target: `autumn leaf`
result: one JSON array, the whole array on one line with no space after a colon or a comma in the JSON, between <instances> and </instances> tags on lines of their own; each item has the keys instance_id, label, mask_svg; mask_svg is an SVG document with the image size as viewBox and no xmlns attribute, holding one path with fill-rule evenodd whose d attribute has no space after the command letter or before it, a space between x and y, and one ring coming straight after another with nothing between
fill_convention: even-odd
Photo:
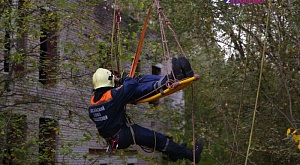
<instances>
[{"instance_id":1,"label":"autumn leaf","mask_svg":"<svg viewBox=\"0 0 300 165\"><path fill-rule=\"evenodd\" d=\"M300 135L293 135L293 140L296 142L300 141Z\"/></svg>"},{"instance_id":2,"label":"autumn leaf","mask_svg":"<svg viewBox=\"0 0 300 165\"><path fill-rule=\"evenodd\" d=\"M291 131L290 127L287 131L286 135L288 136L291 132Z\"/></svg>"}]
</instances>

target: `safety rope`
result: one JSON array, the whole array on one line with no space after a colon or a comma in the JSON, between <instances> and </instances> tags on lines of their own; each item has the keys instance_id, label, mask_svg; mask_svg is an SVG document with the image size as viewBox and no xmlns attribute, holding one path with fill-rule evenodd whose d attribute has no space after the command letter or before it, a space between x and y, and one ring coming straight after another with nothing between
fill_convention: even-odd
<instances>
[{"instance_id":1,"label":"safety rope","mask_svg":"<svg viewBox=\"0 0 300 165\"><path fill-rule=\"evenodd\" d=\"M169 20L164 13L160 5L158 0L154 0L157 6L158 10L158 14L163 16L165 23L169 29L172 33L173 37L174 37L177 44L179 48L182 55L185 56L185 54L180 43L178 38L175 32L172 28L171 22Z\"/></svg>"},{"instance_id":2,"label":"safety rope","mask_svg":"<svg viewBox=\"0 0 300 165\"><path fill-rule=\"evenodd\" d=\"M136 146L136 144L135 135L131 125L134 124L134 123L128 115L129 114L125 113L125 116L128 126L130 129L133 141ZM125 111L126 113L126 105L125 107Z\"/></svg>"},{"instance_id":3,"label":"safety rope","mask_svg":"<svg viewBox=\"0 0 300 165\"><path fill-rule=\"evenodd\" d=\"M195 143L196 145L195 132L195 126L194 122L195 124L194 117L194 105L195 101L194 96L194 86L192 83L192 136L194 145L193 146L193 161L194 165L196 161L195 160L195 155L196 157L195 153L196 149Z\"/></svg>"},{"instance_id":4,"label":"safety rope","mask_svg":"<svg viewBox=\"0 0 300 165\"><path fill-rule=\"evenodd\" d=\"M193 144L194 142L193 149L193 163L196 164L196 147L195 143L196 145L195 132L195 120L194 107L195 109L194 104L195 104L194 93L194 84L192 84L192 130L193 134L192 132L193 140Z\"/></svg>"},{"instance_id":5,"label":"safety rope","mask_svg":"<svg viewBox=\"0 0 300 165\"><path fill-rule=\"evenodd\" d=\"M163 19L162 15L163 11L158 1L156 0L155 1L157 8L157 12L158 16L159 24L161 35L161 40L163 52L163 57L164 61L167 61L167 59L170 59L170 53L168 45L168 40L166 38L163 22L164 19ZM172 71L171 73L174 78L175 76L173 72ZM167 73L169 73L168 68L167 69Z\"/></svg>"},{"instance_id":6,"label":"safety rope","mask_svg":"<svg viewBox=\"0 0 300 165\"><path fill-rule=\"evenodd\" d=\"M239 97L239 106L237 114L236 124L234 129L232 146L233 146L232 148L236 147L236 150L238 150L237 136L238 130L240 123L240 118L243 104L245 89L246 78L247 74L248 60L248 56L246 53L245 59L245 63L243 77L244 77L242 83L241 93ZM246 48L247 53L250 49L250 42L251 37L249 33L248 32L246 39L246 43L249 43ZM248 28L252 30L253 24L252 20ZM231 152L231 156L234 156L232 155L237 153Z\"/></svg>"},{"instance_id":7,"label":"safety rope","mask_svg":"<svg viewBox=\"0 0 300 165\"><path fill-rule=\"evenodd\" d=\"M117 10L116 18L115 16L116 22L115 20L117 27L116 31L117 29L116 40L117 44L116 44L117 46L115 56L116 54L115 59L116 57L117 69L118 73L120 73L121 67L121 66L119 58L121 55L121 36L120 38L121 34L120 26L121 22L121 16L120 9Z\"/></svg>"},{"instance_id":8,"label":"safety rope","mask_svg":"<svg viewBox=\"0 0 300 165\"><path fill-rule=\"evenodd\" d=\"M114 40L115 32L116 18L115 20L116 14L116 6L115 6L117 2L117 0L115 0L114 3L113 20L112 26L111 37L111 42L110 53L110 57L111 59L113 52L114 54ZM109 61L111 61L110 65L112 68L112 59Z\"/></svg>"},{"instance_id":9,"label":"safety rope","mask_svg":"<svg viewBox=\"0 0 300 165\"><path fill-rule=\"evenodd\" d=\"M127 122L127 126L130 128L132 139L134 143L134 145L137 145L135 138L135 134L133 129L132 126L134 124L133 120L129 117L127 113L125 113L125 117ZM152 148L154 149L143 146L139 145L145 152L150 153L152 152L153 153L152 156L153 158L154 156L157 144L156 134L154 130L153 132L154 136L154 147ZM126 105L125 107L125 112L126 110Z\"/></svg>"},{"instance_id":10,"label":"safety rope","mask_svg":"<svg viewBox=\"0 0 300 165\"><path fill-rule=\"evenodd\" d=\"M120 74L120 71L122 67L120 63L119 57L122 56L121 47L121 36L120 38L121 34L120 26L122 19L120 10L119 8L118 13L116 17L117 21L117 40L118 44L117 53L118 57L117 55L118 62L117 60L118 71Z\"/></svg>"},{"instance_id":11,"label":"safety rope","mask_svg":"<svg viewBox=\"0 0 300 165\"><path fill-rule=\"evenodd\" d=\"M114 1L113 12L112 30L111 33L111 40L110 51L108 55L107 53L106 61L104 67L109 68L114 71L115 71L113 68L117 67L117 72L120 73L121 67L120 63L119 56L121 56L121 41L120 37L121 33L120 27L121 19L120 8L115 4L119 4L117 0ZM114 54L114 58L113 60L113 56ZM114 66L114 62L116 63ZM111 62L108 62L109 61Z\"/></svg>"},{"instance_id":12,"label":"safety rope","mask_svg":"<svg viewBox=\"0 0 300 165\"><path fill-rule=\"evenodd\" d=\"M247 165L249 156L249 153L251 145L253 133L254 127L256 116L257 108L258 104L258 100L261 86L262 76L264 64L266 48L267 35L269 26L270 14L271 5L271 1L268 1L268 13L266 23L266 28L265 32L264 45L262 55L260 70L259 80L258 85L257 91L255 105L252 120L251 129L249 139L247 151L245 162L245 165Z\"/></svg>"}]
</instances>

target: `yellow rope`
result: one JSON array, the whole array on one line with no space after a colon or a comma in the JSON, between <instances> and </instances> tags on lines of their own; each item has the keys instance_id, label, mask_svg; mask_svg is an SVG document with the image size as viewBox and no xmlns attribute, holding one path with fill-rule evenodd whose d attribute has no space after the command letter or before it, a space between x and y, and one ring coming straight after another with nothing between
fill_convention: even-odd
<instances>
[{"instance_id":1,"label":"yellow rope","mask_svg":"<svg viewBox=\"0 0 300 165\"><path fill-rule=\"evenodd\" d=\"M253 134L254 124L256 117L257 108L258 104L258 100L260 91L262 76L263 69L265 56L266 48L267 32L269 27L270 13L270 7L271 5L269 0L268 3L268 14L266 22L266 28L265 32L264 45L262 55L260 71L258 87L256 96L256 100L254 110L252 120L252 124L249 139L247 151L245 163L245 165L247 165L248 161L249 153L251 145L252 138Z\"/></svg>"},{"instance_id":2,"label":"yellow rope","mask_svg":"<svg viewBox=\"0 0 300 165\"><path fill-rule=\"evenodd\" d=\"M127 114L126 115L126 120L131 132L132 138L135 145L136 145L135 136L134 131L131 125L134 123L132 121Z\"/></svg>"},{"instance_id":3,"label":"yellow rope","mask_svg":"<svg viewBox=\"0 0 300 165\"><path fill-rule=\"evenodd\" d=\"M135 135L133 129L131 125L129 125L131 133L133 140L133 141L136 146Z\"/></svg>"},{"instance_id":4,"label":"yellow rope","mask_svg":"<svg viewBox=\"0 0 300 165\"><path fill-rule=\"evenodd\" d=\"M132 127L132 122L128 116L126 116L126 119L131 132L132 138L135 146L136 145L138 145L136 143L134 131ZM156 134L154 130L153 132L154 136L154 146L152 156L153 159L155 152L157 144Z\"/></svg>"}]
</instances>

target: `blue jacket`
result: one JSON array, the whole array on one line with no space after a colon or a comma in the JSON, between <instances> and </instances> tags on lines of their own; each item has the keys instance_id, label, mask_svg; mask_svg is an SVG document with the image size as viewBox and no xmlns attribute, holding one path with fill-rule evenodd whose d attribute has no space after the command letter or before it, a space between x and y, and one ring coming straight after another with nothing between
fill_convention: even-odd
<instances>
[{"instance_id":1,"label":"blue jacket","mask_svg":"<svg viewBox=\"0 0 300 165\"><path fill-rule=\"evenodd\" d=\"M125 105L131 100L138 85L138 83L134 78L127 77L124 81L122 86L117 88L113 88L109 90L103 94L100 100L95 101L94 99L95 95L93 95L90 101L89 112L89 117L94 121L99 132L101 136L105 138L114 136L117 132L122 126L122 125L126 123L125 110Z\"/></svg>"}]
</instances>

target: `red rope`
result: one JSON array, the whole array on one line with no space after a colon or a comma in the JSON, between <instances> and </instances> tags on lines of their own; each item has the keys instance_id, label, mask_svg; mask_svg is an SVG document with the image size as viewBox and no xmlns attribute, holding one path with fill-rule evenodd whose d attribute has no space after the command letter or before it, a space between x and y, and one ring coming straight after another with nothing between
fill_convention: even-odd
<instances>
[{"instance_id":1,"label":"red rope","mask_svg":"<svg viewBox=\"0 0 300 165\"><path fill-rule=\"evenodd\" d=\"M119 24L121 23L121 15L120 10L119 8L116 16L116 23Z\"/></svg>"}]
</instances>

